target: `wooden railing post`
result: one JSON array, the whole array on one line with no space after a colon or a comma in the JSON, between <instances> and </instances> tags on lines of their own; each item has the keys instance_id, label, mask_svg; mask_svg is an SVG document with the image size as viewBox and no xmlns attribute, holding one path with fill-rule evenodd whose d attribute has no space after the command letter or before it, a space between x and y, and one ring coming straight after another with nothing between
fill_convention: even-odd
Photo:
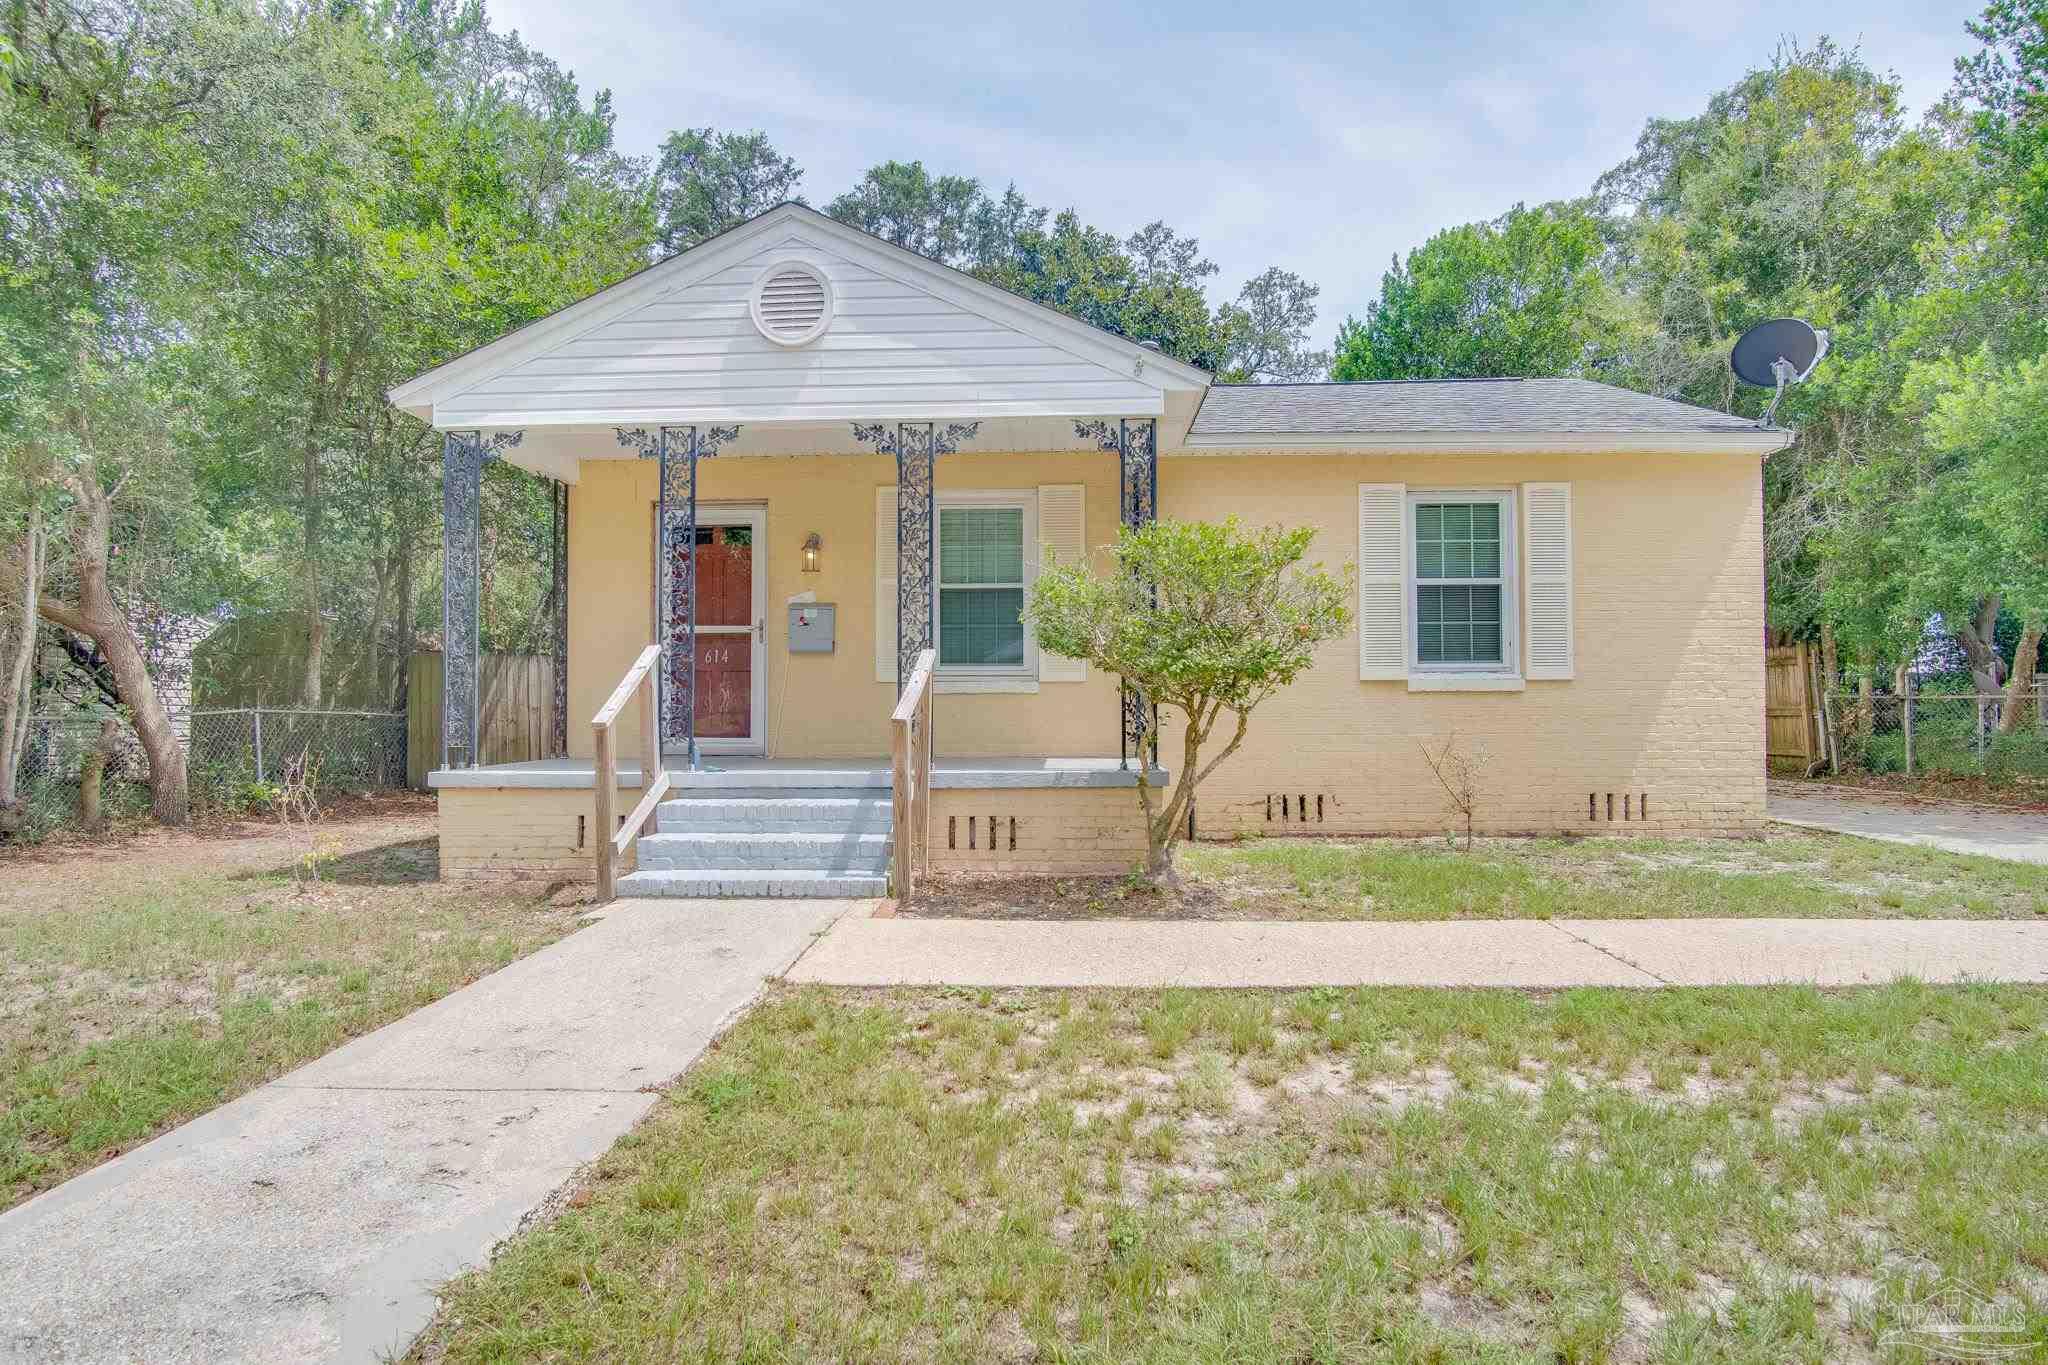
<instances>
[{"instance_id":1,"label":"wooden railing post","mask_svg":"<svg viewBox=\"0 0 2048 1365\"><path fill-rule=\"evenodd\" d=\"M641 721L642 725L641 768L643 801L646 792L653 790L657 777L665 775L662 757L662 738L658 713L658 688L655 675L651 674L641 686Z\"/></svg>"},{"instance_id":2,"label":"wooden railing post","mask_svg":"<svg viewBox=\"0 0 2048 1365\"><path fill-rule=\"evenodd\" d=\"M900 906L912 901L916 876L928 866L929 797L931 778L931 679L935 664L935 652L929 649L920 652L891 717L892 779L893 891Z\"/></svg>"},{"instance_id":3,"label":"wooden railing post","mask_svg":"<svg viewBox=\"0 0 2048 1365\"><path fill-rule=\"evenodd\" d=\"M660 659L661 646L652 644L643 650L608 700L593 719L595 849L598 891L601 903L615 898L619 865L670 785L660 761L660 739L650 674ZM617 719L636 691L644 688L642 712L643 718L641 796L622 825L616 822L614 811L617 776L614 728Z\"/></svg>"},{"instance_id":4,"label":"wooden railing post","mask_svg":"<svg viewBox=\"0 0 2048 1365\"><path fill-rule=\"evenodd\" d=\"M892 725L892 827L894 835L894 892L899 905L910 905L914 894L913 866L915 858L912 818L913 804L910 786L912 780L910 726L900 721Z\"/></svg>"},{"instance_id":5,"label":"wooden railing post","mask_svg":"<svg viewBox=\"0 0 2048 1365\"><path fill-rule=\"evenodd\" d=\"M593 743L594 759L594 828L592 832L596 850L598 901L603 904L615 898L617 872L612 841L616 776L612 729L608 722L594 723Z\"/></svg>"}]
</instances>

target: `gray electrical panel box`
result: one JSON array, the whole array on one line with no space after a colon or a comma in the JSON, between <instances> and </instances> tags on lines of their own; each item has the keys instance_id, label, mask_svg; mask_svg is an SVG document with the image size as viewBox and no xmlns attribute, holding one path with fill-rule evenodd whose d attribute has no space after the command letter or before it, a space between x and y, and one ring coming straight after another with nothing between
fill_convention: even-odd
<instances>
[{"instance_id":1,"label":"gray electrical panel box","mask_svg":"<svg viewBox=\"0 0 2048 1365\"><path fill-rule=\"evenodd\" d=\"M833 653L835 646L835 603L793 603L788 605L788 648L791 653Z\"/></svg>"}]
</instances>

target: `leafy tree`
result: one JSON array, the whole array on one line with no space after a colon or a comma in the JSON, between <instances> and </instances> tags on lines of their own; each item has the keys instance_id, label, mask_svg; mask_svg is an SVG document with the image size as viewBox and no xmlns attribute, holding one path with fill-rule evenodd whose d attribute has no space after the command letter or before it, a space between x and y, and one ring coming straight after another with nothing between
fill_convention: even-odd
<instances>
[{"instance_id":1,"label":"leafy tree","mask_svg":"<svg viewBox=\"0 0 2048 1365\"><path fill-rule=\"evenodd\" d=\"M1235 300L1218 308L1215 321L1223 340L1224 363L1219 378L1228 382L1291 382L1321 378L1330 368L1330 352L1311 349L1308 341L1316 320L1319 287L1294 273L1273 266L1246 282Z\"/></svg>"},{"instance_id":2,"label":"leafy tree","mask_svg":"<svg viewBox=\"0 0 2048 1365\"><path fill-rule=\"evenodd\" d=\"M1531 209L1518 205L1499 219L1445 230L1390 268L1363 322L1349 318L1339 333L1331 374L1337 380L1355 380L1576 375L1608 369L1614 364L1616 297L1603 268L1605 227L1598 215L1585 204L1550 204Z\"/></svg>"},{"instance_id":3,"label":"leafy tree","mask_svg":"<svg viewBox=\"0 0 2048 1365\"><path fill-rule=\"evenodd\" d=\"M994 241L987 234L1000 229L980 181L970 177L929 174L921 161L900 162L891 160L868 169L854 188L830 201L825 210L828 216L946 265L965 266L976 264L1008 244Z\"/></svg>"},{"instance_id":4,"label":"leafy tree","mask_svg":"<svg viewBox=\"0 0 2048 1365\"><path fill-rule=\"evenodd\" d=\"M1242 745L1254 709L1312 665L1318 645L1349 628L1349 582L1303 561L1315 533L1309 528L1246 531L1233 519L1224 524L1163 521L1121 532L1107 573L1095 573L1083 562L1045 570L1033 585L1026 612L1040 647L1112 672L1167 714L1183 718L1180 773L1162 806L1141 763L1138 793L1148 827L1147 876L1172 880L1172 852L1180 837L1188 805L1202 781ZM1203 750L1227 711L1233 721L1229 740L1204 761ZM1159 724L1147 713L1140 753L1151 749Z\"/></svg>"},{"instance_id":5,"label":"leafy tree","mask_svg":"<svg viewBox=\"0 0 2048 1365\"><path fill-rule=\"evenodd\" d=\"M0 188L8 230L0 242L0 453L26 482L19 496L54 515L41 533L50 554L9 557L10 596L34 597L41 620L90 637L108 664L149 760L154 814L166 824L181 824L188 814L184 750L153 689L119 560L140 566L148 557L117 553L129 543L116 534L141 526L189 526L186 468L166 455L166 435L180 425L153 372L153 359L176 334L167 317L195 293L188 267L218 238L229 199L215 170L261 163L260 147L308 109L309 90L285 77L296 57L283 35L243 7L117 0L54 0L9 6L4 17L9 58L0 139ZM170 591L202 554L170 553L150 567L149 590ZM49 582L29 585L14 576L36 568Z\"/></svg>"},{"instance_id":6,"label":"leafy tree","mask_svg":"<svg viewBox=\"0 0 2048 1365\"><path fill-rule=\"evenodd\" d=\"M2017 612L2023 624L2014 652L2002 725L2010 732L2026 712L2022 702L2033 684L2035 665L2048 615L2048 431L2048 356L2004 368L1981 363L1951 366L1930 381L1936 386L1927 425L1928 445L1939 481L1957 484L1963 513L1942 543L1963 551L1979 566L1977 603L1988 602L1994 619L2000 604Z\"/></svg>"},{"instance_id":7,"label":"leafy tree","mask_svg":"<svg viewBox=\"0 0 2048 1365\"><path fill-rule=\"evenodd\" d=\"M779 152L762 131L720 133L709 127L672 132L662 145L653 179L658 248L665 255L682 251L784 201L802 202L796 190L804 174L794 159Z\"/></svg>"},{"instance_id":8,"label":"leafy tree","mask_svg":"<svg viewBox=\"0 0 2048 1365\"><path fill-rule=\"evenodd\" d=\"M1072 208L1055 215L1026 201L1013 184L996 198L976 178L931 175L920 162L889 162L870 168L856 187L827 205L830 216L1072 316L1135 340L1157 343L1164 352L1234 382L1320 377L1327 367L1327 354L1306 346L1315 318L1317 287L1292 272L1272 267L1246 283L1234 301L1212 309L1205 287L1218 268L1202 254L1199 242L1156 220L1124 238L1084 223Z\"/></svg>"},{"instance_id":9,"label":"leafy tree","mask_svg":"<svg viewBox=\"0 0 2048 1365\"><path fill-rule=\"evenodd\" d=\"M1202 283L1217 271L1215 265L1200 255L1198 243L1155 221L1123 241L1102 230L1085 225L1071 209L1058 214L1048 229L1029 228L1019 233L1010 259L978 270L977 275L1026 298L1134 340L1156 342L1165 353L1210 371L1223 369L1224 349Z\"/></svg>"}]
</instances>

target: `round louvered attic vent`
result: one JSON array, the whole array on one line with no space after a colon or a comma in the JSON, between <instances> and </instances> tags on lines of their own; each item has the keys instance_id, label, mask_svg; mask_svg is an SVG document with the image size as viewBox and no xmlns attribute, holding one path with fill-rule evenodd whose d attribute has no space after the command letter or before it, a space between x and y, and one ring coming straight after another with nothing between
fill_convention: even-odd
<instances>
[{"instance_id":1,"label":"round louvered attic vent","mask_svg":"<svg viewBox=\"0 0 2048 1365\"><path fill-rule=\"evenodd\" d=\"M821 335L830 322L833 306L831 284L822 272L802 261L787 261L765 269L751 297L751 315L758 330L770 340L784 346L801 346Z\"/></svg>"}]
</instances>

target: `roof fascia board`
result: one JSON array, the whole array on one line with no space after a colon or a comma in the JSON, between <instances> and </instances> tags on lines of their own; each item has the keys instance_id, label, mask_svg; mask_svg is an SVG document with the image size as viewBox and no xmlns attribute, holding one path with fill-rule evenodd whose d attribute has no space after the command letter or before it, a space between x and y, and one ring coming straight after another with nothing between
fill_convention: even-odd
<instances>
[{"instance_id":1,"label":"roof fascia board","mask_svg":"<svg viewBox=\"0 0 2048 1365\"><path fill-rule=\"evenodd\" d=\"M1759 429L1753 432L1701 433L1542 432L1516 433L1386 433L1366 434L1277 432L1190 434L1177 453L1192 455L1220 455L1273 452L1494 454L1499 453L1771 453L1790 445L1797 433Z\"/></svg>"}]
</instances>

